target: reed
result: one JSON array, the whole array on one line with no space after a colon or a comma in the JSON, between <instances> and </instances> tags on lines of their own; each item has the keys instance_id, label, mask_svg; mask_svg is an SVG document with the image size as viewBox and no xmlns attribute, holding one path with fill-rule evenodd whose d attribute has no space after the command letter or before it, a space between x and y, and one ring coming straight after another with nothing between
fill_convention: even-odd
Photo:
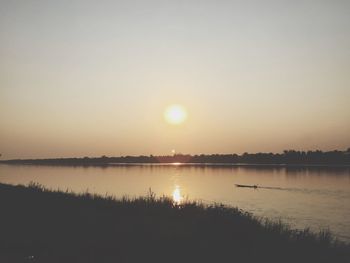
<instances>
[{"instance_id":1,"label":"reed","mask_svg":"<svg viewBox=\"0 0 350 263\"><path fill-rule=\"evenodd\" d=\"M327 229L316 234L308 229L296 230L283 223L256 217L237 208L216 204L207 205L202 203L188 200L180 204L175 204L171 198L164 196L158 197L150 190L148 195L143 197L128 197L118 198L108 195L101 196L87 192L77 193L46 188L39 184L32 183L27 186L15 186L0 184L0 262L153 262L345 262L350 262L350 252L349 245L336 240Z\"/></svg>"}]
</instances>

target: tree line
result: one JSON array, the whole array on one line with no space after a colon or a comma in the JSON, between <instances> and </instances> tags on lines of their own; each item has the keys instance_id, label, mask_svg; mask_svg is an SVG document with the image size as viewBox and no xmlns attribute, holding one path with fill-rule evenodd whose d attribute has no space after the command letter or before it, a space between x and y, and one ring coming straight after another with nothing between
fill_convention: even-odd
<instances>
[{"instance_id":1,"label":"tree line","mask_svg":"<svg viewBox=\"0 0 350 263\"><path fill-rule=\"evenodd\" d=\"M335 150L333 151L322 151L318 150L314 151L306 151L286 150L281 153L254 153L232 154L203 154L197 155L183 154L179 154L160 156L155 156L151 155L110 157L106 156L96 157L70 158L40 159L26 159L4 160L0 162L12 164L38 164L61 165L108 165L114 163L124 164L147 163L187 163L202 164L206 163L219 164L272 164L299 165L350 165L350 147L344 151Z\"/></svg>"}]
</instances>

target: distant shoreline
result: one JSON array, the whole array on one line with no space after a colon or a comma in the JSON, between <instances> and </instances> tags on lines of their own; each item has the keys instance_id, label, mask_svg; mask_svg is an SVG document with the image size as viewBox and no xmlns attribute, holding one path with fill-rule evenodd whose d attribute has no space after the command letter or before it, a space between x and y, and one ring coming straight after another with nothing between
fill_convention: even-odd
<instances>
[{"instance_id":1,"label":"distant shoreline","mask_svg":"<svg viewBox=\"0 0 350 263\"><path fill-rule=\"evenodd\" d=\"M202 154L198 155L182 154L178 154L162 156L155 156L151 155L108 157L109 156L93 157L67 158L26 159L1 160L0 163L15 164L38 164L78 166L99 166L122 165L127 165L132 164L137 165L152 164L163 165L174 164L204 166L253 166L298 167L345 167L350 166L350 148L345 151L341 151L337 150L325 152L321 151L304 151L286 150L282 153L244 153L240 155L236 154Z\"/></svg>"},{"instance_id":2,"label":"distant shoreline","mask_svg":"<svg viewBox=\"0 0 350 263\"><path fill-rule=\"evenodd\" d=\"M82 163L78 162L74 163L58 162L42 162L38 160L36 161L11 161L0 161L0 166L1 164L8 165L17 165L40 166L60 166L87 167L105 167L128 166L168 166L191 167L196 167L229 168L237 168L241 167L252 168L289 168L302 169L323 168L346 169L350 169L350 164L274 164L240 163L145 163L132 162L126 163L96 163L98 162L90 163Z\"/></svg>"}]
</instances>

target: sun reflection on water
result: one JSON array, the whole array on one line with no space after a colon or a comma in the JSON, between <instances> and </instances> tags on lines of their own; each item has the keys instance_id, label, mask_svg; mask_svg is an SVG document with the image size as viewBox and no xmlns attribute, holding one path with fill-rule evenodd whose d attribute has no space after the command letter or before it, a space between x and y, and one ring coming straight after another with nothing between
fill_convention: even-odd
<instances>
[{"instance_id":1,"label":"sun reflection on water","mask_svg":"<svg viewBox=\"0 0 350 263\"><path fill-rule=\"evenodd\" d=\"M177 185L175 185L175 188L172 195L173 197L173 202L177 204L181 204L181 203L183 200L183 198L181 194L180 187Z\"/></svg>"}]
</instances>

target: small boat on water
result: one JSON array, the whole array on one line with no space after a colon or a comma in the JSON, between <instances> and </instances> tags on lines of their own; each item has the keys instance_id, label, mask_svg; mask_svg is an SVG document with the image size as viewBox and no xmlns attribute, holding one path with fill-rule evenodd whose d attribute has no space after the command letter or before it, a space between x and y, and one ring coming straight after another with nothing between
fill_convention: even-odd
<instances>
[{"instance_id":1,"label":"small boat on water","mask_svg":"<svg viewBox=\"0 0 350 263\"><path fill-rule=\"evenodd\" d=\"M240 187L253 188L255 189L259 187L256 185L249 185L235 184L236 187Z\"/></svg>"}]
</instances>

